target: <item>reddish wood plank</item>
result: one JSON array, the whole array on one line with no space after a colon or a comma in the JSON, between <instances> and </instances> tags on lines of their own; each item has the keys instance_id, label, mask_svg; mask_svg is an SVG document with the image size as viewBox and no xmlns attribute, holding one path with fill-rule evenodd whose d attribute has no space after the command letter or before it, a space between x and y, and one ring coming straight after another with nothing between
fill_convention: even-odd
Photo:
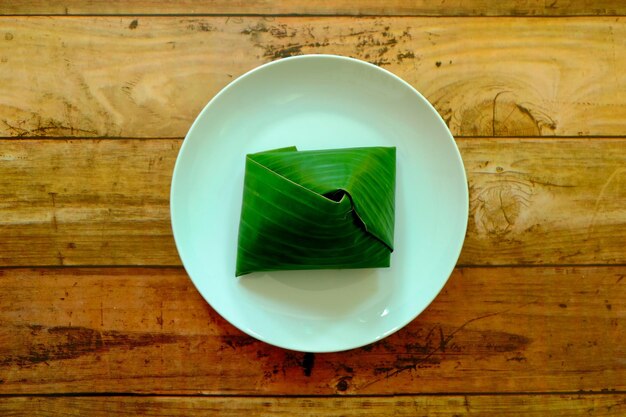
<instances>
[{"instance_id":1,"label":"reddish wood plank","mask_svg":"<svg viewBox=\"0 0 626 417\"><path fill-rule=\"evenodd\" d=\"M83 269L73 268L0 270L0 393L124 392L178 394L363 394L550 391L626 390L626 346L620 342L626 323L626 267L532 268L472 268L456 270L441 294L427 310L409 326L379 343L343 353L307 355L275 348L242 334L217 315L199 296L182 269Z\"/></svg>"},{"instance_id":2,"label":"reddish wood plank","mask_svg":"<svg viewBox=\"0 0 626 417\"><path fill-rule=\"evenodd\" d=\"M598 395L512 395L502 396L494 395L374 397L299 398L295 397L145 397L20 397L4 399L0 403L0 412L7 417L32 417L56 415L88 415L92 417L109 416L134 416L141 415L174 417L178 416L193 417L197 416L238 417L243 415L260 416L292 416L311 417L340 416L349 417L369 417L385 415L401 416L460 417L471 416L496 417L513 413L518 416L531 417L568 417L574 415L613 417L622 417L626 412L626 396L619 394L602 394Z\"/></svg>"},{"instance_id":3,"label":"reddish wood plank","mask_svg":"<svg viewBox=\"0 0 626 417\"><path fill-rule=\"evenodd\" d=\"M620 17L538 19L532 18L413 18L293 17L273 18L251 17L56 17L0 17L0 86L0 136L109 137L183 137L201 108L224 86L241 74L261 64L288 56L313 53L341 54L378 64L407 80L434 104L456 136L621 136L626 130L626 41L626 26Z\"/></svg>"}]
</instances>

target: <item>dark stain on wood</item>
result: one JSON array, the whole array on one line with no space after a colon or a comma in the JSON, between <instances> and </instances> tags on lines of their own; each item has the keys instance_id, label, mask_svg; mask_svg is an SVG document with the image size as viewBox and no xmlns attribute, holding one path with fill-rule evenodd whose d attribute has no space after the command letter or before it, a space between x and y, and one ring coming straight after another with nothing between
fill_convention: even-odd
<instances>
[{"instance_id":1,"label":"dark stain on wood","mask_svg":"<svg viewBox=\"0 0 626 417\"><path fill-rule=\"evenodd\" d=\"M266 25L262 22L258 22L257 24L253 26L249 26L241 31L240 33L246 35L253 37L253 39L258 39L258 35L261 33L265 33L270 32L270 30L267 25Z\"/></svg>"},{"instance_id":2,"label":"dark stain on wood","mask_svg":"<svg viewBox=\"0 0 626 417\"><path fill-rule=\"evenodd\" d=\"M271 60L309 53L322 53L329 52L326 47L330 45L329 38L337 35L328 27L317 27L309 25L299 26L282 23L278 24L267 23L262 19L242 29L240 33L249 37L254 46L263 50L262 56ZM393 31L390 26L385 26L379 21L375 21L372 28L362 30L350 28L334 38L333 45L353 45L354 50L348 55L365 60L379 66L384 66L399 63L406 59L415 59L415 53L405 47L398 52L400 45L405 45L411 37L408 27L403 31ZM295 37L299 42L293 42Z\"/></svg>"},{"instance_id":3,"label":"dark stain on wood","mask_svg":"<svg viewBox=\"0 0 626 417\"><path fill-rule=\"evenodd\" d=\"M133 30L137 28L138 26L138 21L139 20L135 19L134 20L133 19L129 25L129 29Z\"/></svg>"},{"instance_id":4,"label":"dark stain on wood","mask_svg":"<svg viewBox=\"0 0 626 417\"><path fill-rule=\"evenodd\" d=\"M272 60L304 54L304 49L319 53L318 49L329 45L328 39L319 40L317 36L310 27L298 28L292 27L286 24L281 24L275 25L267 24L263 21L259 21L254 25L250 25L242 30L241 34L249 36L251 41L258 47L263 49L263 57ZM299 43L295 43L290 40L298 35L303 39Z\"/></svg>"},{"instance_id":5,"label":"dark stain on wood","mask_svg":"<svg viewBox=\"0 0 626 417\"><path fill-rule=\"evenodd\" d=\"M271 25L267 25L263 22L259 22L253 26L249 26L241 31L242 34L256 36L260 33L269 33L274 37L279 39L284 38L292 38L296 36L298 32L297 29L290 27L286 24Z\"/></svg>"},{"instance_id":6,"label":"dark stain on wood","mask_svg":"<svg viewBox=\"0 0 626 417\"><path fill-rule=\"evenodd\" d=\"M221 345L220 350L224 350L225 348L236 349L252 345L258 341L250 336L244 335L224 335L220 336L221 340Z\"/></svg>"},{"instance_id":7,"label":"dark stain on wood","mask_svg":"<svg viewBox=\"0 0 626 417\"><path fill-rule=\"evenodd\" d=\"M349 386L349 382L348 382L351 377L343 377L337 382L336 387L337 391L342 392L344 392L348 390Z\"/></svg>"},{"instance_id":8,"label":"dark stain on wood","mask_svg":"<svg viewBox=\"0 0 626 417\"><path fill-rule=\"evenodd\" d=\"M11 366L15 365L21 368L26 368L42 363L61 360L73 359L83 356L105 352L115 348L131 349L146 346L175 343L181 338L176 335L157 333L125 332L113 331L99 331L91 328L62 326L48 327L35 324L21 327L29 332L30 337L22 337L23 343L19 345L15 343L15 349L0 355L0 366ZM13 333L19 336L20 328L16 328Z\"/></svg>"},{"instance_id":9,"label":"dark stain on wood","mask_svg":"<svg viewBox=\"0 0 626 417\"><path fill-rule=\"evenodd\" d=\"M211 32L216 30L214 26L211 25L206 22L198 22L197 24L188 26L188 29L193 30L204 32Z\"/></svg>"},{"instance_id":10,"label":"dark stain on wood","mask_svg":"<svg viewBox=\"0 0 626 417\"><path fill-rule=\"evenodd\" d=\"M405 59L415 59L415 55L413 51L408 50L404 52L399 52L396 57L398 63L402 63Z\"/></svg>"},{"instance_id":11,"label":"dark stain on wood","mask_svg":"<svg viewBox=\"0 0 626 417\"><path fill-rule=\"evenodd\" d=\"M9 41L13 40L14 36L12 33L8 32L6 33L5 34L5 40Z\"/></svg>"},{"instance_id":12,"label":"dark stain on wood","mask_svg":"<svg viewBox=\"0 0 626 417\"><path fill-rule=\"evenodd\" d=\"M389 60L380 58L382 59L369 60L370 63L381 67L383 66L390 65L391 63Z\"/></svg>"},{"instance_id":13,"label":"dark stain on wood","mask_svg":"<svg viewBox=\"0 0 626 417\"><path fill-rule=\"evenodd\" d=\"M186 29L190 31L207 32L214 32L219 30L215 26L207 21L207 19L192 18L188 19L181 19L179 22L186 25Z\"/></svg>"},{"instance_id":14,"label":"dark stain on wood","mask_svg":"<svg viewBox=\"0 0 626 417\"><path fill-rule=\"evenodd\" d=\"M313 353L305 353L302 362L302 366L304 374L304 375L308 377L311 376L312 372L315 362L315 354Z\"/></svg>"},{"instance_id":15,"label":"dark stain on wood","mask_svg":"<svg viewBox=\"0 0 626 417\"><path fill-rule=\"evenodd\" d=\"M390 372L394 370L394 368L390 366L381 366L379 367L375 367L373 371L374 375L388 374Z\"/></svg>"},{"instance_id":16,"label":"dark stain on wood","mask_svg":"<svg viewBox=\"0 0 626 417\"><path fill-rule=\"evenodd\" d=\"M273 60L281 58L284 58L302 54L302 45L291 44L283 48L275 48L270 45L266 49L265 54L264 52L264 57L269 58Z\"/></svg>"}]
</instances>

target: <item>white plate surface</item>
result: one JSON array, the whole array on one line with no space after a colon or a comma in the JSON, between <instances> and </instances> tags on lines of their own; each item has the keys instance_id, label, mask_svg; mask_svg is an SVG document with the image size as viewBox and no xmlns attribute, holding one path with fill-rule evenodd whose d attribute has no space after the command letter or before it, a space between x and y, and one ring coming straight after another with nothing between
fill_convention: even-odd
<instances>
[{"instance_id":1,"label":"white plate surface","mask_svg":"<svg viewBox=\"0 0 626 417\"><path fill-rule=\"evenodd\" d=\"M427 100L408 84L388 71L367 63L349 58L329 55L306 55L273 62L254 69L231 83L210 101L190 128L177 158L171 189L171 217L175 240L182 261L195 286L211 306L228 321L248 334L268 343L293 350L313 352L341 351L372 343L402 328L426 308L444 286L460 254L468 219L468 193L465 172L458 149L444 122ZM252 274L235 279L237 240L246 154L293 145L303 150L371 146L397 146L397 166L395 245L391 268L379 269L274 272Z\"/></svg>"}]
</instances>

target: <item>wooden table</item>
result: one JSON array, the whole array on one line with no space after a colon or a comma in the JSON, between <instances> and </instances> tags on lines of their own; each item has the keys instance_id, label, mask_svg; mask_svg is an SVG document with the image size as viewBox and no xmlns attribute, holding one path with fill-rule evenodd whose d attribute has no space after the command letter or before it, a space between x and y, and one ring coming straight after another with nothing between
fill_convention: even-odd
<instances>
[{"instance_id":1,"label":"wooden table","mask_svg":"<svg viewBox=\"0 0 626 417\"><path fill-rule=\"evenodd\" d=\"M57 415L155 415L182 416L294 415L529 416L626 416L626 19L626 3L619 1L506 0L489 5L483 0L454 1L296 0L282 2L209 0L174 2L149 0L5 1L0 6L0 414L15 416ZM433 102L455 136L467 169L471 201L467 238L458 265L441 294L427 310L403 330L381 342L345 353L307 354L277 349L244 335L216 314L201 298L181 266L170 230L168 197L173 165L184 135L202 106L225 85L247 70L271 60L306 53L341 53L375 63L403 77Z\"/></svg>"}]
</instances>

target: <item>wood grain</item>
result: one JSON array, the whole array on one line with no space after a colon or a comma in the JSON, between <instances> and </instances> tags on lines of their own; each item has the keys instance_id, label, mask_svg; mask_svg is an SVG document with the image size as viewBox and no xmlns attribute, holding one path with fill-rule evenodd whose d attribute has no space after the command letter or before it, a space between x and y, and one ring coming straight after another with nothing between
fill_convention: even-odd
<instances>
[{"instance_id":1,"label":"wood grain","mask_svg":"<svg viewBox=\"0 0 626 417\"><path fill-rule=\"evenodd\" d=\"M127 140L51 141L40 140L36 141L0 141L0 236L0 265L29 265L153 264L180 264L172 236L169 215L169 191L174 162L180 146L181 140L155 140L149 141Z\"/></svg>"},{"instance_id":2,"label":"wood grain","mask_svg":"<svg viewBox=\"0 0 626 417\"><path fill-rule=\"evenodd\" d=\"M45 0L27 0L18 2L0 2L0 14L34 15L39 14L62 15L135 14L218 14L241 15L251 14L272 15L347 15L468 16L552 16L595 15L626 15L626 7L622 2L611 0L558 0L554 1L538 0L505 0L494 2L483 0L464 1L460 0L444 1L422 0L389 0L382 2L378 0L361 0L357 2L345 0L317 0L311 1L299 0L277 1L263 0L239 1L217 0L194 0L172 1L138 0L124 1L118 0L60 1L52 2Z\"/></svg>"},{"instance_id":3,"label":"wood grain","mask_svg":"<svg viewBox=\"0 0 626 417\"><path fill-rule=\"evenodd\" d=\"M204 104L234 78L263 63L288 56L312 53L331 53L355 57L382 66L407 80L431 101L457 136L622 136L626 130L626 24L622 17L564 18L447 18L401 17L363 18L345 17L166 17L0 17L0 86L0 136L93 137L182 137Z\"/></svg>"},{"instance_id":4,"label":"wood grain","mask_svg":"<svg viewBox=\"0 0 626 417\"><path fill-rule=\"evenodd\" d=\"M215 313L198 294L182 269L74 268L0 270L0 394L29 394L83 392L186 394L254 395L470 393L496 392L609 391L626 389L626 345L619 343L626 327L626 267L599 267L473 268L457 269L433 304L406 328L376 344L345 352L328 354L304 354L272 347L239 332Z\"/></svg>"},{"instance_id":5,"label":"wood grain","mask_svg":"<svg viewBox=\"0 0 626 417\"><path fill-rule=\"evenodd\" d=\"M518 139L502 141L485 140L458 140L468 176L470 192L470 220L460 263L470 265L607 263L605 264L626 263L626 204L626 140L606 142L600 139L547 141Z\"/></svg>"},{"instance_id":6,"label":"wood grain","mask_svg":"<svg viewBox=\"0 0 626 417\"><path fill-rule=\"evenodd\" d=\"M169 191L173 165L182 140L95 140L77 139L73 140L0 140L0 266L77 265L180 265L171 233L169 214ZM538 139L458 139L467 172L470 190L470 216L465 245L459 261L461 265L626 264L626 205L626 140Z\"/></svg>"},{"instance_id":7,"label":"wood grain","mask_svg":"<svg viewBox=\"0 0 626 417\"><path fill-rule=\"evenodd\" d=\"M88 415L93 417L110 416L131 416L142 415L174 417L178 416L193 417L197 416L238 417L243 415L262 416L296 416L308 417L343 416L347 417L392 415L399 416L463 417L467 416L498 417L506 413L526 417L569 417L573 415L612 417L622 417L626 412L626 396L618 394L583 395L530 395L496 396L483 395L449 396L364 397L302 398L206 397L90 397L21 397L4 399L0 404L0 412L6 417L41 417L53 415L76 416Z\"/></svg>"}]
</instances>

